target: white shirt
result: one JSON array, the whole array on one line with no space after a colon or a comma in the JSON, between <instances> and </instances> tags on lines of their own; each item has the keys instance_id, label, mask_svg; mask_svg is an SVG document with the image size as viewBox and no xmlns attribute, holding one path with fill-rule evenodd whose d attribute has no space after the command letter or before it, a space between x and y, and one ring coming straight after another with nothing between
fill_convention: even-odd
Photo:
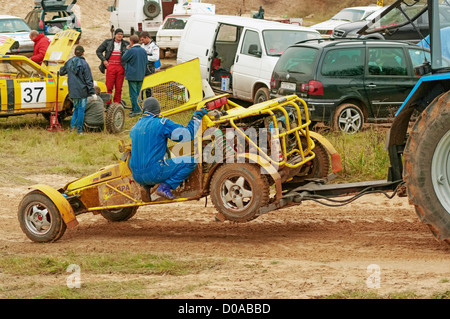
<instances>
[{"instance_id":1,"label":"white shirt","mask_svg":"<svg viewBox=\"0 0 450 319\"><path fill-rule=\"evenodd\" d=\"M145 50L147 53L148 61L153 62L155 62L159 60L159 48L154 41L152 41L147 44L142 43L141 45Z\"/></svg>"}]
</instances>

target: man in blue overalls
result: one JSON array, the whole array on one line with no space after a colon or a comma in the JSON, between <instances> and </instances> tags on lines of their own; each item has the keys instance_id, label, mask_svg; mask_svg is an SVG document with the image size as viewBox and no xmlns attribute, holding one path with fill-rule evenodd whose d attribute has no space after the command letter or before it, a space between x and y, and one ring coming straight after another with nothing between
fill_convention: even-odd
<instances>
[{"instance_id":1,"label":"man in blue overalls","mask_svg":"<svg viewBox=\"0 0 450 319\"><path fill-rule=\"evenodd\" d=\"M143 115L131 130L130 135L132 143L130 166L134 180L142 185L153 185L160 184L157 189L156 193L168 199L175 199L171 191L175 189L194 171L197 165L194 158L190 156L176 157L172 159L164 159L167 148L167 138L176 142L192 140L200 126L202 117L208 113L203 108L194 112L192 118L186 126L178 124L167 118L160 116L160 106L158 100L152 97L148 97L143 104Z\"/></svg>"}]
</instances>

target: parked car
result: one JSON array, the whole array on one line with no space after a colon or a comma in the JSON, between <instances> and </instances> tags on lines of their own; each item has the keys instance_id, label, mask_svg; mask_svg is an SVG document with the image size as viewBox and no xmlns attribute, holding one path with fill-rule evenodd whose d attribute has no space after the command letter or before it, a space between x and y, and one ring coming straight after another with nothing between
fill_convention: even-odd
<instances>
[{"instance_id":1,"label":"parked car","mask_svg":"<svg viewBox=\"0 0 450 319\"><path fill-rule=\"evenodd\" d=\"M323 38L329 38L333 34L333 30L338 26L345 23L352 22L364 19L369 15L374 12L381 8L378 6L374 5L372 6L358 7L354 7L346 8L342 10L328 20L311 26L311 28L315 29L320 33Z\"/></svg>"},{"instance_id":2,"label":"parked car","mask_svg":"<svg viewBox=\"0 0 450 319\"><path fill-rule=\"evenodd\" d=\"M63 30L73 29L81 33L81 24L74 11L74 7L77 1L78 0L36 0L35 2L36 6L26 15L25 20L31 29L37 30L38 32L43 33L51 38L57 33Z\"/></svg>"},{"instance_id":3,"label":"parked car","mask_svg":"<svg viewBox=\"0 0 450 319\"><path fill-rule=\"evenodd\" d=\"M364 36L360 36L357 32L378 16L384 9L376 12L363 20L340 25L334 29L332 37L335 38L355 38L359 37L371 39L404 40L416 43L429 34L429 27L428 12L421 14L414 22L414 26L409 23L396 29L387 31L374 33ZM444 27L450 26L450 5L441 5L439 12L442 29ZM405 19L401 17L394 17L398 12L392 12L392 14L387 13L387 15L381 18L377 24L380 26L398 23L399 19ZM406 14L410 15L412 9L417 10L417 7L412 7L404 6L403 9Z\"/></svg>"},{"instance_id":4,"label":"parked car","mask_svg":"<svg viewBox=\"0 0 450 319\"><path fill-rule=\"evenodd\" d=\"M110 13L110 28L112 35L115 29L120 28L124 31L124 35L127 36L138 33L142 31L147 31L155 39L157 32L165 17L173 12L174 5L179 1L176 0L113 0L113 5L107 8Z\"/></svg>"},{"instance_id":5,"label":"parked car","mask_svg":"<svg viewBox=\"0 0 450 319\"><path fill-rule=\"evenodd\" d=\"M350 133L354 133L360 130L365 122L382 122L390 120L401 105L419 78L415 75L414 67L422 64L425 58L430 62L430 55L429 50L408 42L379 40L346 40L322 41L310 41L289 47L283 54L275 66L271 81L271 93L272 97L295 94L304 99L308 106L311 122L324 122L334 129Z\"/></svg>"},{"instance_id":6,"label":"parked car","mask_svg":"<svg viewBox=\"0 0 450 319\"><path fill-rule=\"evenodd\" d=\"M29 37L30 28L27 24L22 18L14 16L8 15L0 15L0 36L4 38L9 37L15 39L19 44L19 48L12 49L10 53L17 53L27 55L28 52L31 55L33 51L34 43Z\"/></svg>"},{"instance_id":7,"label":"parked car","mask_svg":"<svg viewBox=\"0 0 450 319\"><path fill-rule=\"evenodd\" d=\"M165 17L164 21L159 28L156 37L156 41L160 49L160 57L164 59L166 51L167 52L177 53L182 34L188 19L193 14L215 14L215 4L195 2L190 2L174 4L173 13Z\"/></svg>"},{"instance_id":8,"label":"parked car","mask_svg":"<svg viewBox=\"0 0 450 319\"><path fill-rule=\"evenodd\" d=\"M229 93L231 97L246 101L257 103L269 100L270 79L275 64L284 50L291 45L307 39L319 39L320 35L317 31L311 28L247 17L220 15L196 15L191 16L188 20L179 45L177 56L177 64L183 63L193 59L199 58L202 79L206 80L217 94Z\"/></svg>"}]
</instances>

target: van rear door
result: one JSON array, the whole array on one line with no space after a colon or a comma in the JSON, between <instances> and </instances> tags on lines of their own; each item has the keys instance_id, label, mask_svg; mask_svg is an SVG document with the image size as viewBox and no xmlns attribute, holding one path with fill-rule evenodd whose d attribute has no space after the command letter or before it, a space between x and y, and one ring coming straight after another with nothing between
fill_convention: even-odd
<instances>
[{"instance_id":1,"label":"van rear door","mask_svg":"<svg viewBox=\"0 0 450 319\"><path fill-rule=\"evenodd\" d=\"M191 17L187 23L180 42L177 55L177 62L178 64L186 62L196 58L199 59L201 75L201 79L209 79L213 42L215 38L217 23L216 21L202 20Z\"/></svg>"}]
</instances>

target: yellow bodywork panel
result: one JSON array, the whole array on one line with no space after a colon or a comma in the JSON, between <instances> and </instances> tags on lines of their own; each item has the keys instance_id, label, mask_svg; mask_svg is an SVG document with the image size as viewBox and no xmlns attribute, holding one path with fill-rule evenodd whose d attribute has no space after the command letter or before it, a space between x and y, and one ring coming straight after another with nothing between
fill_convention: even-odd
<instances>
[{"instance_id":1,"label":"yellow bodywork panel","mask_svg":"<svg viewBox=\"0 0 450 319\"><path fill-rule=\"evenodd\" d=\"M72 52L72 49L78 38L80 34L80 32L73 30L67 30L59 32L55 35L50 44L45 55L42 66L52 73L56 74L68 59Z\"/></svg>"},{"instance_id":2,"label":"yellow bodywork panel","mask_svg":"<svg viewBox=\"0 0 450 319\"><path fill-rule=\"evenodd\" d=\"M19 43L15 40L9 37L0 36L0 55L4 55L11 49L19 46Z\"/></svg>"},{"instance_id":3,"label":"yellow bodywork panel","mask_svg":"<svg viewBox=\"0 0 450 319\"><path fill-rule=\"evenodd\" d=\"M47 196L55 205L59 211L64 221L68 228L72 228L78 225L78 222L76 218L73 210L71 206L64 196L61 193L49 186L41 184L32 186L32 190L37 190L41 192Z\"/></svg>"},{"instance_id":4,"label":"yellow bodywork panel","mask_svg":"<svg viewBox=\"0 0 450 319\"><path fill-rule=\"evenodd\" d=\"M182 112L184 107L188 105L195 107L198 102L202 101L203 95L199 61L198 59L195 59L155 73L144 78L139 101L141 105L146 96L146 91L150 90L153 97L157 98L161 106L161 114L164 116L175 108L178 112Z\"/></svg>"}]
</instances>

